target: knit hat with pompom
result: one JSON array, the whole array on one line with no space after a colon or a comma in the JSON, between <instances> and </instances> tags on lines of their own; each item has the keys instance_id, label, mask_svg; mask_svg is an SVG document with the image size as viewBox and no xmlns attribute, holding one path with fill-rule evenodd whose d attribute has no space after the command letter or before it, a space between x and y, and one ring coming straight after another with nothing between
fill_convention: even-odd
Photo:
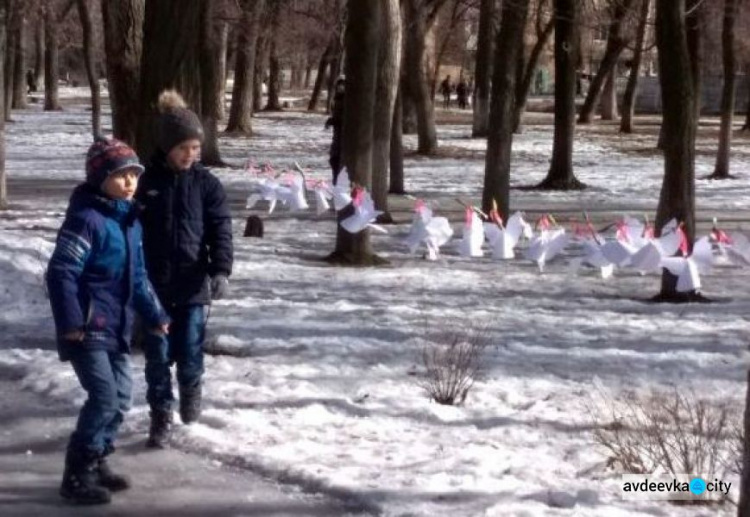
<instances>
[{"instance_id":1,"label":"knit hat with pompom","mask_svg":"<svg viewBox=\"0 0 750 517\"><path fill-rule=\"evenodd\" d=\"M203 143L204 135L203 128L199 118L193 111L189 110L182 96L176 90L166 90L159 95L158 108L160 114L157 125L157 132L158 144L161 150L168 154L176 146L187 140L196 139Z\"/></svg>"}]
</instances>

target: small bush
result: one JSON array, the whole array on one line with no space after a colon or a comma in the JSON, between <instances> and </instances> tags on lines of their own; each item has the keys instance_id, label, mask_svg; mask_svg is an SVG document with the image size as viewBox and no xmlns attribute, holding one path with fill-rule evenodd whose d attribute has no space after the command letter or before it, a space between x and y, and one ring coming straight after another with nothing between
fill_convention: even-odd
<instances>
[{"instance_id":1,"label":"small bush","mask_svg":"<svg viewBox=\"0 0 750 517\"><path fill-rule=\"evenodd\" d=\"M422 351L422 361L426 371L425 377L420 383L431 399L442 405L459 405L464 403L470 390L481 374L482 366L482 359L488 343L487 335L484 329L478 330L470 329L466 331L452 331L440 333L428 340Z\"/></svg>"}]
</instances>

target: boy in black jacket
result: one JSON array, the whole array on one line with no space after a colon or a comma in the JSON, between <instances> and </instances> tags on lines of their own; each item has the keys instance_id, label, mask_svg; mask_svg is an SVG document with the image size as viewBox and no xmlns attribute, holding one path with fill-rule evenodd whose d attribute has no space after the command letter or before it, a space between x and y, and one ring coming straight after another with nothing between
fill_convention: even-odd
<instances>
[{"instance_id":1,"label":"boy in black jacket","mask_svg":"<svg viewBox=\"0 0 750 517\"><path fill-rule=\"evenodd\" d=\"M173 398L170 365L176 363L180 416L183 423L195 422L200 415L202 394L203 350L207 305L225 296L233 260L231 217L224 189L218 179L198 162L204 132L197 115L188 109L177 92L165 91L159 97L158 149L152 157L140 182L136 197L145 207L141 220L144 228L143 240L147 270L159 298L172 319L169 336L145 335L144 342L146 361L147 398L151 411L151 424L147 446L161 448L166 446L171 431Z\"/></svg>"}]
</instances>

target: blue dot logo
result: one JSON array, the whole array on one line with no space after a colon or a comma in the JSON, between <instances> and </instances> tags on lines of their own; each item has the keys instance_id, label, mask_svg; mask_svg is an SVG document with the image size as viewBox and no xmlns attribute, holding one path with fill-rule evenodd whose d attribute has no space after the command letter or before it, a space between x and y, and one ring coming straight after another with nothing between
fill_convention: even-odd
<instances>
[{"instance_id":1,"label":"blue dot logo","mask_svg":"<svg viewBox=\"0 0 750 517\"><path fill-rule=\"evenodd\" d=\"M696 495L700 495L705 492L706 488L706 483L700 478L693 478L690 483L690 491Z\"/></svg>"}]
</instances>

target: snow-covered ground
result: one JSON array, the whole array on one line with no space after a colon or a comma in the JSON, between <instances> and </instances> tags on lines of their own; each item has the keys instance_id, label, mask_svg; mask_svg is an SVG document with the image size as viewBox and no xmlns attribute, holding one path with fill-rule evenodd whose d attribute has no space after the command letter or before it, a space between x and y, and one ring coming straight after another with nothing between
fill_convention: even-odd
<instances>
[{"instance_id":1,"label":"snow-covered ground","mask_svg":"<svg viewBox=\"0 0 750 517\"><path fill-rule=\"evenodd\" d=\"M440 261L430 263L408 253L403 244L408 224L389 227L389 234L373 236L374 248L392 264L378 269L336 269L319 260L334 248L335 228L332 216L298 218L282 211L267 219L265 239L242 239L244 210L235 212L236 256L230 296L213 306L209 326L214 345L237 354L206 357L205 417L199 425L177 427L176 446L316 491L354 500L385 515L520 516L730 515L734 507L684 507L662 502L623 501L619 471L606 468L607 454L595 444L589 408L596 393L603 389L616 398L627 389L643 393L670 385L741 405L745 388L745 351L748 341L748 270L724 265L704 276L705 293L717 303L673 306L646 303L658 290L659 278L625 271L604 282L591 271L572 275L565 257L550 264L541 275L533 264L520 259L504 262L459 257L454 244L448 244ZM54 400L82 401L84 397L69 366L58 362L53 346L53 328L41 278L66 201L61 195L26 196L13 202L12 209L0 215L0 372L20 377L20 386ZM636 136L608 140L583 130L576 145L576 173L591 188L581 193L512 192L514 207L627 211L636 216L656 206L663 167ZM43 114L38 107L14 114L16 122L8 127L8 175L26 182L80 179L89 138L88 112L71 102L63 113ZM298 160L320 178L327 178L327 133L322 115L293 112L258 116L254 139L222 139L224 158L237 164L249 161L287 166ZM484 374L461 407L442 406L430 401L419 385L423 376L422 351L438 331L484 328L491 342L484 358ZM407 158L406 189L447 208L453 197L478 198L481 186L484 142L470 139L468 126L444 126L439 128L440 145L461 150L465 158ZM740 141L733 169L743 179L726 183L697 181L697 208L732 217L750 205L750 144ZM551 151L551 126L531 126L515 140L513 185L531 184L543 178ZM124 426L131 430L143 429L147 418L142 358L136 357L135 405ZM247 172L227 169L217 172L234 194L248 190ZM698 156L699 174L709 173L714 160L707 154ZM733 221L733 227L748 230L749 221ZM732 498L738 498L737 479L732 478Z\"/></svg>"}]
</instances>

